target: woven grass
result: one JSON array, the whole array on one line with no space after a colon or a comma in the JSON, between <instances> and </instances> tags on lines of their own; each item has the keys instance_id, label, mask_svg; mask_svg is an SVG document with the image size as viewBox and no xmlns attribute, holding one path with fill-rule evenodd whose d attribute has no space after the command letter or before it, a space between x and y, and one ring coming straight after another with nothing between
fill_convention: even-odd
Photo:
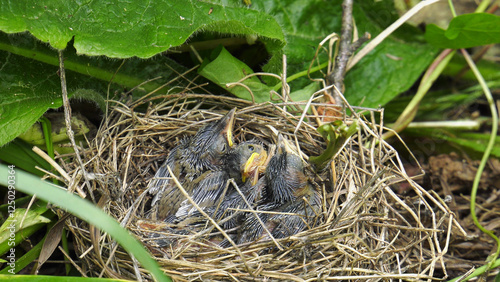
<instances>
[{"instance_id":1,"label":"woven grass","mask_svg":"<svg viewBox=\"0 0 500 282\"><path fill-rule=\"evenodd\" d=\"M169 235L178 237L176 247L160 248L151 244L150 235L161 230L147 230L138 227L137 221L146 220L151 198L145 191L150 180L170 149L183 137L192 135L206 123L219 118L229 110L236 107L235 139L237 143L246 140L257 139L269 146L276 143L276 133L280 132L295 144L306 162L309 156L319 155L325 148L325 142L316 130L323 117L316 115L318 108L327 107L342 114L339 109L327 104L290 102L255 104L235 98L184 93L155 97L155 104L146 99L135 102L112 102L104 124L82 155L85 170L93 173L92 188L87 191L93 201L134 233L147 245L167 274L179 281L201 280L206 281L263 281L284 280L288 281L390 279L416 280L439 279L446 276L444 257L451 235L460 228L444 202L421 187L407 174L397 151L381 138L384 128L375 120L381 120L382 111L356 108L342 119L348 124L358 121L359 132L352 136L326 169L316 173L309 164L307 172L321 191L323 198L322 210L311 227L289 238L265 241L223 249L209 239L208 233L218 231L211 226L190 235ZM76 218L70 218L67 225L75 238L76 250L81 257L84 271L89 275L133 279L150 279L149 274L139 267L111 238ZM70 174L81 168L76 162L65 166ZM396 192L403 186L411 192L403 197Z\"/></svg>"}]
</instances>

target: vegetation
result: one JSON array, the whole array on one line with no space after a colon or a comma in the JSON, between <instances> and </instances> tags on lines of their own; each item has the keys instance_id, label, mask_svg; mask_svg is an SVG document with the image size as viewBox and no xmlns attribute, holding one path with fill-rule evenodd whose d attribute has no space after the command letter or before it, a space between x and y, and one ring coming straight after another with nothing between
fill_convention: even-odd
<instances>
[{"instance_id":1,"label":"vegetation","mask_svg":"<svg viewBox=\"0 0 500 282\"><path fill-rule=\"evenodd\" d=\"M316 91L327 85L317 81L330 73L338 45L331 46L342 27L342 1L269 0L265 1L155 1L146 5L141 2L92 1L88 3L60 0L45 4L28 1L0 0L0 161L0 183L8 188L10 171L8 164L16 166L17 191L37 195L38 200L26 207L29 197L16 197L16 218L25 223L15 228L16 246L33 234L44 231L47 235L57 224L58 217L42 201L48 201L112 234L124 246L134 248L131 239L95 207L85 205L76 196L60 192L46 182L24 172L40 176L45 175L36 166L66 178L31 149L36 140L41 141L50 156L54 157L54 146L68 143L64 122L59 126L42 119L45 112L62 107L60 58L64 58L67 89L71 102L89 104L97 109L91 118L97 119L108 110L108 101L126 93L134 99L147 99L152 96L179 93L189 85L185 77L199 85L199 93L223 93L258 103L272 101L282 87L281 78L268 74L284 74L291 89L291 98L296 101L309 99ZM425 30L403 23L353 65L349 65L344 81L344 94L349 104L369 108L385 107L385 125L414 138L422 137L445 141L483 160L474 183L477 190L482 169L490 155L500 158L500 143L497 136L498 116L490 88L498 91L500 84L500 66L483 55L486 51L500 41L500 17L489 13L497 7L484 0L477 8L476 13L457 15L450 0L450 8L454 17L445 29L432 24L426 25ZM355 21L355 34L370 34L373 41L401 17L392 0L362 1L353 6L352 14ZM7 217L10 203L6 202L0 208L5 223L0 229L0 255L7 256L10 249ZM16 273L43 254L41 242L29 252L18 254ZM160 280L166 279L140 246L132 254ZM471 195L471 214L479 228L498 240L493 233L480 226L475 214L475 189ZM498 266L499 243L495 255L488 259L483 271ZM480 117L460 113L481 105ZM88 123L74 133L83 140ZM29 129L35 132L43 132L42 137L24 136ZM6 265L0 273L7 274L9 269ZM453 84L447 83L453 78L460 81ZM470 50L478 56L470 58ZM370 40L357 51L369 45ZM54 251L58 241L49 250Z\"/></svg>"}]
</instances>

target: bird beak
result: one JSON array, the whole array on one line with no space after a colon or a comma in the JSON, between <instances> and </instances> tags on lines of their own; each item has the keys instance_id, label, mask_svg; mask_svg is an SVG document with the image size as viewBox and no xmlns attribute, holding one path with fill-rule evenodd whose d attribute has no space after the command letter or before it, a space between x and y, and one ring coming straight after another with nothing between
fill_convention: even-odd
<instances>
[{"instance_id":1,"label":"bird beak","mask_svg":"<svg viewBox=\"0 0 500 282\"><path fill-rule=\"evenodd\" d=\"M247 177L251 172L255 158L259 156L259 154L257 153L252 153L252 154L246 162L244 168L242 175L242 181L245 182Z\"/></svg>"},{"instance_id":2,"label":"bird beak","mask_svg":"<svg viewBox=\"0 0 500 282\"><path fill-rule=\"evenodd\" d=\"M228 143L228 144L231 148L234 145L233 140L233 130L235 119L235 114L236 108L234 108L223 117L221 121L225 126L223 130L223 135L224 133Z\"/></svg>"},{"instance_id":3,"label":"bird beak","mask_svg":"<svg viewBox=\"0 0 500 282\"><path fill-rule=\"evenodd\" d=\"M286 152L291 154L298 155L292 148L292 147L287 139L281 134L279 134L278 137L277 147L278 149L278 153L282 153Z\"/></svg>"},{"instance_id":4,"label":"bird beak","mask_svg":"<svg viewBox=\"0 0 500 282\"><path fill-rule=\"evenodd\" d=\"M246 162L242 173L242 181L245 182L248 176L257 173L257 177L259 172L259 168L264 165L267 159L267 155L266 151L262 151L260 154L254 152L249 158ZM252 181L252 185L256 185L255 184L258 179L259 178L254 176L254 178Z\"/></svg>"},{"instance_id":5,"label":"bird beak","mask_svg":"<svg viewBox=\"0 0 500 282\"><path fill-rule=\"evenodd\" d=\"M253 172L253 176L251 177L253 177L251 182L252 186L256 185L259 179L258 177L259 175L258 170L256 170Z\"/></svg>"}]
</instances>

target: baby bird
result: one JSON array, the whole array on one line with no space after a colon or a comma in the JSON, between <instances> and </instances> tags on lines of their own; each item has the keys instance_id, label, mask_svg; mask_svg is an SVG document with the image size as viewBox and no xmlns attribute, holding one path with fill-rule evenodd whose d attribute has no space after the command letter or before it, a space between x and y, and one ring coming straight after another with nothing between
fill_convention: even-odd
<instances>
[{"instance_id":1,"label":"baby bird","mask_svg":"<svg viewBox=\"0 0 500 282\"><path fill-rule=\"evenodd\" d=\"M254 172L259 170L267 158L267 153L262 145L252 141L248 141L237 145L225 158L225 164L222 170L204 172L200 177L185 185L194 186L189 189L193 191L192 198L196 204L210 215L221 205L226 202L228 196L235 192L234 187L227 182L232 178L239 187L250 177L254 175ZM197 209L186 199L176 213L177 219L182 219L197 214Z\"/></svg>"},{"instance_id":2,"label":"baby bird","mask_svg":"<svg viewBox=\"0 0 500 282\"><path fill-rule=\"evenodd\" d=\"M304 164L298 154L292 150L286 139L281 135L278 136L277 152L270 160L265 172L265 178L267 185L267 201L258 205L256 209L261 220L274 238L284 238L295 234L305 229L313 220L319 212L321 205L321 198L319 193L309 181L308 177L304 174ZM247 213L238 240L238 244L254 241L258 239L268 237L268 234L263 227L254 214Z\"/></svg>"},{"instance_id":3,"label":"baby bird","mask_svg":"<svg viewBox=\"0 0 500 282\"><path fill-rule=\"evenodd\" d=\"M249 159L242 174L243 175L248 175L245 182L241 185L238 185L240 192L234 189L221 201L219 205L215 205L208 210L207 213L226 230L239 226L243 221L245 213L238 211L238 209L249 209L247 203L253 208L265 198L265 181L264 177L259 177L265 168L265 163L267 160L267 154L260 154L255 158Z\"/></svg>"},{"instance_id":4,"label":"baby bird","mask_svg":"<svg viewBox=\"0 0 500 282\"><path fill-rule=\"evenodd\" d=\"M224 167L226 158L233 144L233 140L232 135L235 117L235 109L233 109L219 120L214 122L209 123L203 127L192 137L183 139L180 144L173 148L168 155L166 160L158 170L149 184L148 189L150 194L154 195L152 202L152 219L158 220L162 220L176 213L185 198L170 178L171 176L167 168L167 165L181 183L190 182L207 172L220 170ZM189 185L186 189L190 195L194 192L191 189L197 186Z\"/></svg>"}]
</instances>

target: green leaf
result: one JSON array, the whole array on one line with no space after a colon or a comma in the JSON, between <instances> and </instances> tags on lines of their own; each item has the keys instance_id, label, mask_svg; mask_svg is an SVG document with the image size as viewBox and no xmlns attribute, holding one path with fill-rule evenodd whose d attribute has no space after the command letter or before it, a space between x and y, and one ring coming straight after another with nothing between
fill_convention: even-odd
<instances>
[{"instance_id":1,"label":"green leaf","mask_svg":"<svg viewBox=\"0 0 500 282\"><path fill-rule=\"evenodd\" d=\"M24 241L36 232L45 227L47 223L53 220L56 216L52 211L48 210L46 202L39 200L35 201L26 214L26 218L24 217L26 209L18 209L17 208L22 201L15 200L13 204L10 200L6 203L8 218L4 223L0 232L0 237L9 239L0 240L0 256L7 252L13 247ZM22 170L13 169L16 173L12 175L17 176L17 172ZM20 225L23 218L27 222ZM9 195L12 195L12 189L9 189ZM12 212L13 207L17 211ZM18 213L17 210L21 210L21 214ZM6 180L13 180L6 177ZM17 177L14 179L17 184ZM18 188L15 184L14 187Z\"/></svg>"},{"instance_id":2,"label":"green leaf","mask_svg":"<svg viewBox=\"0 0 500 282\"><path fill-rule=\"evenodd\" d=\"M468 154L476 152L483 154L490 139L490 133L467 132L455 130L447 130L440 128L409 128L404 131L409 136L416 136L428 138L433 138L433 140L444 140L461 146L470 150ZM500 159L500 136L496 136L495 144L490 154ZM451 148L448 144L445 148L441 148L441 151ZM446 143L444 142L434 141L435 144Z\"/></svg>"},{"instance_id":3,"label":"green leaf","mask_svg":"<svg viewBox=\"0 0 500 282\"><path fill-rule=\"evenodd\" d=\"M14 261L9 261L9 265L8 263L1 271L0 269L0 280L2 279L1 275L4 274L12 274L17 273L25 267L30 264L34 262L38 257L40 253L44 242L46 238L46 237L36 245L29 250L26 254L19 258L14 258Z\"/></svg>"},{"instance_id":4,"label":"green leaf","mask_svg":"<svg viewBox=\"0 0 500 282\"><path fill-rule=\"evenodd\" d=\"M57 52L42 44L26 34L8 36L0 31L0 61L2 65L0 76L0 146L10 141L33 125L47 109L60 107L62 105L60 79L58 75L59 65ZM150 91L157 89L159 94L168 93L169 89L161 86L179 76L174 70L180 73L186 72L185 68L164 57L159 57L154 60L141 60L136 58L125 60L112 60L108 58L77 56L75 49L69 48L65 53L65 67L69 96L76 94L75 98L80 99L93 100L101 109L105 106L103 97L106 97L109 88L110 93L121 92L126 88L131 89L151 78L156 80L142 85L136 89L134 93L141 96ZM176 86L188 85L186 81L177 80Z\"/></svg>"},{"instance_id":5,"label":"green leaf","mask_svg":"<svg viewBox=\"0 0 500 282\"><path fill-rule=\"evenodd\" d=\"M340 33L342 9L341 8L341 0L328 1L312 0L287 0L283 1L252 1L251 9L265 12L273 16L282 28L286 36L287 44L282 51L287 57L287 71L289 75L305 70L309 67L319 43L327 36L334 32ZM264 68L265 71L276 73L282 72L282 59L278 56L273 56ZM304 79L296 81L292 84L292 89L300 89L311 82L305 77ZM362 13L356 16L356 22L368 27L366 18ZM326 52L320 53L320 63L327 60ZM355 7L356 13L361 11Z\"/></svg>"},{"instance_id":6,"label":"green leaf","mask_svg":"<svg viewBox=\"0 0 500 282\"><path fill-rule=\"evenodd\" d=\"M37 166L49 171L53 168L42 158L38 155L32 151L32 146L21 140L16 139L0 148L0 160L1 160L7 163L12 164L19 168L36 175L41 176L45 175L45 173L35 168Z\"/></svg>"},{"instance_id":7,"label":"green leaf","mask_svg":"<svg viewBox=\"0 0 500 282\"><path fill-rule=\"evenodd\" d=\"M331 123L325 124L319 127L317 130L323 137L327 143L327 147L321 155L317 156L311 156L309 160L317 166L318 170L323 169L328 162L339 152L346 143L351 136L358 132L359 128L358 123L356 120L349 126L340 120L338 120Z\"/></svg>"},{"instance_id":8,"label":"green leaf","mask_svg":"<svg viewBox=\"0 0 500 282\"><path fill-rule=\"evenodd\" d=\"M3 66L0 75L0 147L19 135L29 128L48 108L59 108L62 104L62 100L60 96L60 86L57 85L58 79L57 74L55 70L45 72L46 68L45 64L34 62L27 63L25 59L0 52L0 60L6 62Z\"/></svg>"},{"instance_id":9,"label":"green leaf","mask_svg":"<svg viewBox=\"0 0 500 282\"><path fill-rule=\"evenodd\" d=\"M140 262L142 266L150 271L155 280L160 281L171 281L159 268L157 262L151 257L143 246L125 229L114 219L92 204L88 201L77 196L69 193L63 189L58 188L32 175L21 170L13 170L9 167L0 164L0 184L8 186L8 175L15 175L16 179L16 190L30 194L36 194L38 198L49 202L65 210L95 226L110 235Z\"/></svg>"},{"instance_id":10,"label":"green leaf","mask_svg":"<svg viewBox=\"0 0 500 282\"><path fill-rule=\"evenodd\" d=\"M264 102L269 100L271 88L261 82L257 76L250 77L240 83L244 84L252 91L252 95L245 87L237 85L227 89L226 84L236 82L248 75L253 73L253 70L248 67L247 65L231 55L226 49L221 46L219 48L215 49L212 55L213 60L206 60L198 70L199 73L216 84L229 91L237 97L251 101L254 99L256 103Z\"/></svg>"},{"instance_id":11,"label":"green leaf","mask_svg":"<svg viewBox=\"0 0 500 282\"><path fill-rule=\"evenodd\" d=\"M184 1L165 0L145 2L135 1L122 1L118 2L109 0L87 2L58 0L43 2L4 0L0 8L0 30L10 33L28 31L43 42L47 42L56 49L64 49L69 41L74 37L74 45L79 54L92 55L103 55L116 58L126 58L136 56L142 58L148 58L164 51L172 47L181 45L194 33L201 30L235 34L256 35L284 43L284 37L280 27L272 17L264 13L247 9L243 7L233 8L194 0Z\"/></svg>"},{"instance_id":12,"label":"green leaf","mask_svg":"<svg viewBox=\"0 0 500 282\"><path fill-rule=\"evenodd\" d=\"M10 249L14 246L16 246L23 242L32 235L41 229L47 226L47 224L41 224L43 223L39 224L33 225L32 226L24 228L19 232L14 233L14 237L9 237L9 238L9 240L3 241L0 245L0 254L4 254L10 251ZM11 232L8 230L6 232ZM11 234L9 233L9 236L11 236Z\"/></svg>"},{"instance_id":13,"label":"green leaf","mask_svg":"<svg viewBox=\"0 0 500 282\"><path fill-rule=\"evenodd\" d=\"M377 107L385 104L399 94L409 89L415 82L432 61L437 53L438 49L419 42L421 35L417 29L411 29L411 36L404 32L404 41L390 37L383 42L346 74L345 81L345 96L353 106ZM251 8L267 12L275 17L282 27L286 35L287 43L283 51L287 56L287 74L291 75L308 69L319 43L331 33L341 33L342 0L336 0L327 2L319 0L286 0L284 1L253 1ZM379 1L365 1L353 6L353 16L356 22L356 27L360 35L368 31L373 38L398 18L393 1L387 0ZM271 72L278 73L282 72L282 63L275 55L264 69ZM303 88L311 83L308 77L290 82L292 91ZM328 58L326 52L321 52L319 56L319 63L327 62ZM315 78L323 78L323 74L317 72L311 76ZM329 48L326 43L323 48ZM409 30L405 25L404 29Z\"/></svg>"},{"instance_id":14,"label":"green leaf","mask_svg":"<svg viewBox=\"0 0 500 282\"><path fill-rule=\"evenodd\" d=\"M61 282L127 282L130 280L115 279L103 278L81 277L54 276L42 275L16 275L0 274L0 281L19 281L42 282L48 281Z\"/></svg>"},{"instance_id":15,"label":"green leaf","mask_svg":"<svg viewBox=\"0 0 500 282\"><path fill-rule=\"evenodd\" d=\"M319 90L320 89L320 85L318 82L314 82L301 89L291 92L290 95L291 99L296 102L309 100L313 93Z\"/></svg>"},{"instance_id":16,"label":"green leaf","mask_svg":"<svg viewBox=\"0 0 500 282\"><path fill-rule=\"evenodd\" d=\"M485 149L490 137L490 134L481 133L461 132L457 132L456 135L436 134L436 137L455 143L473 150L479 152L484 153ZM500 157L500 138L498 135L496 138L495 145L492 149L491 154L496 157Z\"/></svg>"},{"instance_id":17,"label":"green leaf","mask_svg":"<svg viewBox=\"0 0 500 282\"><path fill-rule=\"evenodd\" d=\"M411 87L433 60L439 50L431 46L412 42L406 43L402 43L390 38L388 38L374 50L366 56L352 69L347 74L345 78L345 96L351 105L376 108L384 105L390 101L399 94L407 90Z\"/></svg>"},{"instance_id":18,"label":"green leaf","mask_svg":"<svg viewBox=\"0 0 500 282\"><path fill-rule=\"evenodd\" d=\"M20 208L16 208L13 212L9 211L9 218L0 227L0 244L4 243L4 242L10 238L10 234L16 233L26 228L30 227L34 225L46 223L50 222L51 220L39 214L34 211Z\"/></svg>"},{"instance_id":19,"label":"green leaf","mask_svg":"<svg viewBox=\"0 0 500 282\"><path fill-rule=\"evenodd\" d=\"M21 206L29 203L30 202L32 197L30 196L22 196L24 197L19 197L14 201L14 205L17 206ZM9 208L12 209L9 206L9 202L3 203L5 204L0 205L0 212L3 213L7 213L9 209ZM11 202L10 202L11 205L13 203Z\"/></svg>"},{"instance_id":20,"label":"green leaf","mask_svg":"<svg viewBox=\"0 0 500 282\"><path fill-rule=\"evenodd\" d=\"M500 43L500 17L492 14L484 13L473 13L458 16L452 19L447 30L444 30L433 24L427 25L426 30L425 37L428 42L433 45L440 48L449 48L454 49L467 48L497 43Z\"/></svg>"}]
</instances>

